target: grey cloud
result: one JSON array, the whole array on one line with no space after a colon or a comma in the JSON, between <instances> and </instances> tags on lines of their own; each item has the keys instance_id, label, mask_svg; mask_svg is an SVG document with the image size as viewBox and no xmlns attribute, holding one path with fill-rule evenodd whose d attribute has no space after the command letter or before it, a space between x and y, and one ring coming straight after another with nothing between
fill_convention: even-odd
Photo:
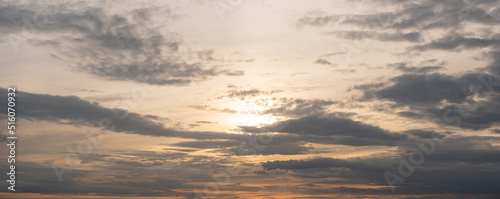
<instances>
[{"instance_id":1,"label":"grey cloud","mask_svg":"<svg viewBox=\"0 0 500 199\"><path fill-rule=\"evenodd\" d=\"M42 120L68 124L84 125L105 128L116 132L120 132L154 136L179 137L201 139L234 139L241 138L241 135L213 132L200 132L180 131L170 128L165 127L161 122L165 122L165 118L161 118L156 116L136 114L122 109L112 109L103 107L97 103L83 100L75 96L58 96L52 95L36 94L19 91L16 93L18 106L17 111L19 117L35 120ZM1 115L5 115L7 111L5 106L0 108ZM0 89L0 94L7 95L7 89Z\"/></svg>"},{"instance_id":2,"label":"grey cloud","mask_svg":"<svg viewBox=\"0 0 500 199\"><path fill-rule=\"evenodd\" d=\"M94 172L88 171L75 169L71 172L67 172L63 175L66 177L64 183L60 183L52 168L46 165L32 162L16 161L16 179L22 179L23 182L30 182L28 183L23 183L22 182L23 186L19 186L20 183L16 184L16 192L25 193L52 193L56 192L79 193L86 192L81 189L81 183L77 179L85 178L89 176ZM7 162L4 164L0 164L3 167L1 171L9 172L4 168L8 168Z\"/></svg>"},{"instance_id":3,"label":"grey cloud","mask_svg":"<svg viewBox=\"0 0 500 199\"><path fill-rule=\"evenodd\" d=\"M469 72L458 76L454 76L437 73L427 74L422 74L408 73L395 77L390 80L393 84L382 88L365 86L359 88L364 91L364 99L371 99L375 98L383 100L389 100L396 103L395 106L408 106L413 110L397 113L402 116L418 119L426 119L441 124L455 125L459 122L459 127L473 129L482 129L491 127L498 121L497 114L495 107L500 106L495 101L498 97L498 89L495 88L500 81L500 77L490 74ZM443 119L446 110L453 110L446 118L447 121L453 119L453 122L445 122ZM486 68L491 70L496 65L496 61ZM478 105L473 111L469 110L471 105ZM459 109L468 113L457 113ZM447 105L440 107L444 103L451 103L451 105ZM479 96L480 100L472 99ZM491 85L485 86L488 81Z\"/></svg>"},{"instance_id":4,"label":"grey cloud","mask_svg":"<svg viewBox=\"0 0 500 199\"><path fill-rule=\"evenodd\" d=\"M436 103L428 104L424 104L416 108L414 103L405 104L415 108L411 111L399 112L398 115L405 117L430 121L434 123L455 126L462 128L478 130L493 127L500 121L500 112L496 111L500 108L500 104L496 101L500 100L500 96L497 94L490 94L486 96L483 96L482 100L478 101L471 99L464 99L463 103L457 102L451 105L440 107ZM472 107L476 107L473 110Z\"/></svg>"},{"instance_id":5,"label":"grey cloud","mask_svg":"<svg viewBox=\"0 0 500 199\"><path fill-rule=\"evenodd\" d=\"M181 196L188 197L189 193L185 193L174 191L177 189L187 189L193 187L185 184L189 179L200 180L210 180L205 171L209 169L222 168L222 166L217 164L215 159L204 156L187 156L181 153L158 153L150 151L142 151L120 152L115 152L107 154L92 154L86 161L82 161L81 166L94 167L98 167L101 169L93 170L82 170L75 168L71 168L71 172L64 172L63 178L64 182L60 182L50 165L30 162L16 162L17 173L16 177L23 186L17 186L16 192L25 193L60 194L82 195L93 194L120 197L141 195L144 196L157 196L168 197ZM2 168L8 168L7 163L1 163ZM160 171L163 175L157 175Z\"/></svg>"},{"instance_id":6,"label":"grey cloud","mask_svg":"<svg viewBox=\"0 0 500 199\"><path fill-rule=\"evenodd\" d=\"M373 39L381 41L403 41L416 42L422 39L420 33L416 32L403 33L397 32L399 33L381 33L373 31L338 31L336 32L329 33L336 36L340 38L352 40Z\"/></svg>"},{"instance_id":7,"label":"grey cloud","mask_svg":"<svg viewBox=\"0 0 500 199\"><path fill-rule=\"evenodd\" d=\"M409 63L401 62L402 63L391 64L388 66L407 73L426 73L435 71L445 68L442 66L426 66L418 67L409 65Z\"/></svg>"},{"instance_id":8,"label":"grey cloud","mask_svg":"<svg viewBox=\"0 0 500 199\"><path fill-rule=\"evenodd\" d=\"M242 142L235 140L221 140L219 141L215 140L213 141L197 141L181 142L173 144L171 145L175 146L191 148L206 149L214 149L221 148L232 147L236 146Z\"/></svg>"},{"instance_id":9,"label":"grey cloud","mask_svg":"<svg viewBox=\"0 0 500 199\"><path fill-rule=\"evenodd\" d=\"M4 133L0 132L0 142L6 142L8 135L6 134L2 134Z\"/></svg>"},{"instance_id":10,"label":"grey cloud","mask_svg":"<svg viewBox=\"0 0 500 199\"><path fill-rule=\"evenodd\" d=\"M446 135L435 133L437 132L423 130L415 129L411 129L413 130L409 130L402 132L406 134L411 134L420 138L431 138L435 136L442 138L446 137Z\"/></svg>"},{"instance_id":11,"label":"grey cloud","mask_svg":"<svg viewBox=\"0 0 500 199\"><path fill-rule=\"evenodd\" d=\"M487 66L487 69L492 73L496 75L500 75L500 51L498 50L493 50L495 51L491 51L486 55L492 59L491 63Z\"/></svg>"},{"instance_id":12,"label":"grey cloud","mask_svg":"<svg viewBox=\"0 0 500 199\"><path fill-rule=\"evenodd\" d=\"M437 104L444 100L456 103L462 102L470 92L469 82L467 78L458 78L444 74L435 73L431 74L404 74L391 79L394 84L375 91L366 91L365 95L369 97L374 96L381 99L388 99L402 105L418 105Z\"/></svg>"},{"instance_id":13,"label":"grey cloud","mask_svg":"<svg viewBox=\"0 0 500 199\"><path fill-rule=\"evenodd\" d=\"M265 107L269 107L262 111L257 111L241 112L226 108L211 107L207 105L192 105L188 107L200 110L216 111L226 113L246 113L266 115L268 114L278 116L302 117L309 115L322 115L326 114L329 107L338 103L338 102L330 100L312 99L305 99L287 98L285 97L281 98L267 97L269 98L257 99L252 103ZM218 98L229 97L235 97L245 101L248 98L266 95L270 95L276 92L282 92L278 90L265 91L257 89L242 90L234 89L230 91L228 95L221 96Z\"/></svg>"},{"instance_id":14,"label":"grey cloud","mask_svg":"<svg viewBox=\"0 0 500 199\"><path fill-rule=\"evenodd\" d=\"M471 48L481 48L493 46L498 46L500 43L500 39L495 39L471 38L454 35L449 35L444 37L426 44L412 47L411 46L410 50L418 50L422 51L432 49L445 50L449 50L451 51L456 50L460 50L460 48L470 49Z\"/></svg>"},{"instance_id":15,"label":"grey cloud","mask_svg":"<svg viewBox=\"0 0 500 199\"><path fill-rule=\"evenodd\" d=\"M94 127L105 127L110 124L106 129L111 131L143 135L188 138L203 140L212 140L223 139L228 141L222 142L192 142L180 143L193 148L197 143L199 148L203 148L203 144L207 148L211 148L217 144L223 146L231 147L231 144L247 142L250 135L246 135L218 132L183 131L172 128L165 127L163 123L165 119L155 116L143 115L126 111L127 110L105 108L98 104L83 100L75 96L60 96L26 93L27 92L17 91L18 117L33 120L50 121L63 124L84 125ZM268 155L276 153L281 154L299 154L307 152L310 148L303 145L307 143L341 144L361 146L364 145L395 145L394 141L404 139L404 136L388 133L376 127L365 125L359 122L350 121L346 119L332 119L332 122L338 123L347 122L347 124L342 124L344 132L336 132L330 128L334 125L327 120L313 117L294 121L294 126L300 126L301 122L308 126L301 127L301 132L296 132L291 127L279 132L291 133L291 135L285 134L276 135L273 142L273 146L269 146L259 153L264 155ZM353 136L355 138L342 138L330 137L324 138L328 134L332 135ZM316 128L310 125L321 124L324 129L318 132ZM0 108L1 115L5 115L7 108ZM6 95L6 89L0 89L0 95ZM262 129L278 129L270 127ZM264 133L264 131L259 131L259 133ZM381 139L390 139L385 141Z\"/></svg>"},{"instance_id":16,"label":"grey cloud","mask_svg":"<svg viewBox=\"0 0 500 199\"><path fill-rule=\"evenodd\" d=\"M483 101L472 102L472 104L476 104L477 106L474 110L470 109L471 105L461 106L457 105L453 105L447 106L440 108L429 108L423 111L424 112L419 114L430 120L440 124L457 125L462 128L473 129L477 130L482 129L490 128L500 121L500 105L499 101L500 99L500 95L496 94L491 94L493 95L486 97ZM447 110L451 111L449 115L444 115ZM458 111L456 110L463 110L463 114Z\"/></svg>"},{"instance_id":17,"label":"grey cloud","mask_svg":"<svg viewBox=\"0 0 500 199\"><path fill-rule=\"evenodd\" d=\"M195 141L183 142L172 144L174 146L201 149L216 149L223 152L228 152L234 155L242 156L247 155L277 155L275 154L284 155L289 155L304 154L310 151L311 147L303 146L303 143L289 139L280 139L280 136L276 136L270 144L264 145L260 145L263 147L257 150L247 142L240 140L227 140L199 141Z\"/></svg>"},{"instance_id":18,"label":"grey cloud","mask_svg":"<svg viewBox=\"0 0 500 199\"><path fill-rule=\"evenodd\" d=\"M277 99L273 99L277 102L275 106L262 111L261 115L262 114L270 114L274 115L283 116L302 117L310 115L321 115L326 113L326 109L338 102L330 100L310 99L305 99L283 98L279 98ZM268 101L270 100L265 100Z\"/></svg>"},{"instance_id":19,"label":"grey cloud","mask_svg":"<svg viewBox=\"0 0 500 199\"><path fill-rule=\"evenodd\" d=\"M361 169L373 171L381 171L393 165L394 161L388 161L384 162L378 159L362 159L358 158L352 159L345 159L323 158L314 158L316 159L302 160L297 160L275 161L270 161L261 163L262 167L266 170L274 170L278 169L291 170L299 170L320 168L341 167L352 169Z\"/></svg>"},{"instance_id":20,"label":"grey cloud","mask_svg":"<svg viewBox=\"0 0 500 199\"><path fill-rule=\"evenodd\" d=\"M228 93L227 97L232 98L240 98L240 100L245 100L246 98L250 98L262 95L270 95L275 93L282 92L279 90L275 90L267 91L256 89L257 88L245 89L233 88L229 90Z\"/></svg>"},{"instance_id":21,"label":"grey cloud","mask_svg":"<svg viewBox=\"0 0 500 199\"><path fill-rule=\"evenodd\" d=\"M173 135L176 131L163 127L163 125L150 119L152 116L144 116L135 113L131 113L121 109L110 109L102 107L98 103L86 101L74 96L60 96L35 94L17 91L18 116L30 119L43 120L59 122L69 121L75 124L81 124L99 127L104 126L111 122L114 127L114 131L121 132L126 132L150 135L164 136ZM0 89L0 94L6 95L6 89ZM6 107L0 108L1 113L6 113Z\"/></svg>"},{"instance_id":22,"label":"grey cloud","mask_svg":"<svg viewBox=\"0 0 500 199\"><path fill-rule=\"evenodd\" d=\"M206 121L196 121L196 123L205 124L211 124L214 122Z\"/></svg>"},{"instance_id":23,"label":"grey cloud","mask_svg":"<svg viewBox=\"0 0 500 199\"><path fill-rule=\"evenodd\" d=\"M60 52L71 57L76 57L80 59L76 65L76 70L86 72L105 79L125 81L132 81L143 83L161 85L187 85L195 81L202 81L219 75L238 76L244 75L243 71L220 70L214 67L208 67L201 63L211 60L195 60L189 63L184 60L184 54L178 51L182 42L174 34L166 35L160 32L157 27L150 27L153 14L164 14L168 11L158 9L134 9L129 15L109 14L100 8L87 8L83 10L72 8L72 4L63 4L54 12L43 13L42 17L46 17L46 23L40 24L33 29L41 34L61 34L66 36L57 38L53 37L55 43L68 43L70 46L58 46L58 48L64 48L67 52ZM7 5L1 5L0 10L5 10L4 14L0 15L0 21L4 21L3 32L16 34L25 25L22 17L38 16L36 8L26 7L22 8L18 5ZM165 16L170 17L167 12Z\"/></svg>"},{"instance_id":24,"label":"grey cloud","mask_svg":"<svg viewBox=\"0 0 500 199\"><path fill-rule=\"evenodd\" d=\"M496 168L499 163L499 159L494 157L499 153L498 149L494 145L499 143L499 138L474 136L470 137L459 137L446 138L446 142L438 144L435 152L425 158L425 163L418 167L418 173L405 178L405 183L398 183L397 194L409 194L415 192L415 186L425 184L431 187L445 185L440 188L448 193L498 194L498 190L496 185L499 181L495 178L499 173ZM382 174L386 171L392 171L397 170L399 162L398 157L407 158L411 151L411 149L397 156L370 158L371 157L359 158L339 159L322 157L299 160L269 161L261 163L262 168L267 171L276 170L289 170L285 175L289 175L300 178L341 178L348 182L367 183L372 183L386 186L386 182ZM436 190L426 188L419 190L418 194L428 193L432 193ZM379 193L382 189L367 189L365 193ZM485 141L491 142L492 144L484 145ZM326 184L339 182L322 182ZM391 193L388 189L383 192Z\"/></svg>"},{"instance_id":25,"label":"grey cloud","mask_svg":"<svg viewBox=\"0 0 500 199\"><path fill-rule=\"evenodd\" d=\"M297 24L299 27L307 25L310 26L322 26L335 21L339 19L341 17L335 16L305 16L297 20Z\"/></svg>"},{"instance_id":26,"label":"grey cloud","mask_svg":"<svg viewBox=\"0 0 500 199\"><path fill-rule=\"evenodd\" d=\"M482 48L487 47L498 46L500 42L497 35L490 32L485 34L465 34L462 29L467 25L472 24L477 24L491 26L500 24L500 4L497 0L487 1L473 1L463 0L439 1L427 0L415 2L409 1L390 0L388 1L362 1L365 5L382 7L389 6L394 7L394 10L386 11L372 12L368 14L357 14L353 15L345 14L307 14L303 17L297 20L299 27L311 26L316 27L333 27L343 25L352 26L356 27L356 30L339 31L335 30L329 33L341 38L352 40L371 39L382 41L407 41L414 42L423 41L428 38L427 35L432 35L429 31L433 29L440 29L446 32L444 36L433 41L409 47L407 51L424 51L434 49L453 51L458 51L462 49ZM361 2L353 2L353 6Z\"/></svg>"},{"instance_id":27,"label":"grey cloud","mask_svg":"<svg viewBox=\"0 0 500 199\"><path fill-rule=\"evenodd\" d=\"M317 59L314 63L318 64L327 65L332 65L332 63L325 59Z\"/></svg>"},{"instance_id":28,"label":"grey cloud","mask_svg":"<svg viewBox=\"0 0 500 199\"><path fill-rule=\"evenodd\" d=\"M287 125L282 129L277 132L305 135L326 136L346 136L358 138L364 138L376 140L378 139L385 140L404 140L408 137L405 134L391 133L378 127L368 125L360 122L345 118L337 117L327 117L310 116L297 119L287 120ZM267 128L258 129L254 129L242 127L246 131L254 132L257 130L264 130Z\"/></svg>"},{"instance_id":29,"label":"grey cloud","mask_svg":"<svg viewBox=\"0 0 500 199\"><path fill-rule=\"evenodd\" d=\"M372 83L367 83L353 86L352 89L361 90L369 90L382 87L386 85L386 83L382 82L376 82ZM350 88L349 90L351 90Z\"/></svg>"},{"instance_id":30,"label":"grey cloud","mask_svg":"<svg viewBox=\"0 0 500 199\"><path fill-rule=\"evenodd\" d=\"M373 4L369 6L385 6L384 4L395 6L396 10L392 12L382 12L370 14L350 15L321 15L305 16L297 20L298 26L324 26L338 23L355 25L365 27L384 29L388 28L397 30L406 29L415 29L420 30L441 28L442 29L453 29L460 28L464 22L473 22L487 25L500 24L500 11L498 8L498 1L468 1L464 0L454 1L438 1L426 0L417 2L393 0L391 1L365 1L364 3Z\"/></svg>"}]
</instances>

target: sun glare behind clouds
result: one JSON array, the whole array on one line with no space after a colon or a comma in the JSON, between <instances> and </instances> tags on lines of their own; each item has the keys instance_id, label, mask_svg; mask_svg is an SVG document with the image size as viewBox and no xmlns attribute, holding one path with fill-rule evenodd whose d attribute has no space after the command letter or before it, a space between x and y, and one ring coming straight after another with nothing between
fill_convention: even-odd
<instances>
[{"instance_id":1,"label":"sun glare behind clouds","mask_svg":"<svg viewBox=\"0 0 500 199\"><path fill-rule=\"evenodd\" d=\"M284 198L498 198L500 194L500 58L500 0L253 0L123 0L73 1L54 0L24 1L0 0L0 104L0 157L0 173L17 170L6 177L16 178L16 193L6 188L11 182L3 181L0 198L181 198L185 199ZM16 155L15 170L5 158L11 153L8 122L16 122ZM15 95L9 86L16 86ZM7 107L9 100L16 106Z\"/></svg>"},{"instance_id":2,"label":"sun glare behind clouds","mask_svg":"<svg viewBox=\"0 0 500 199\"><path fill-rule=\"evenodd\" d=\"M273 123L276 121L273 117L265 115L245 114L236 114L230 117L232 118L232 123L239 126L260 126Z\"/></svg>"}]
</instances>

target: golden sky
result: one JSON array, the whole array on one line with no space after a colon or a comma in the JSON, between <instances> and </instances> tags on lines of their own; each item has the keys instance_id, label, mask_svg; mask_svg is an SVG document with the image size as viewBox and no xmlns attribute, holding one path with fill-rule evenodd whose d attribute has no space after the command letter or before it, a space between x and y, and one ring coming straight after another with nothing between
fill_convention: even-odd
<instances>
[{"instance_id":1,"label":"golden sky","mask_svg":"<svg viewBox=\"0 0 500 199\"><path fill-rule=\"evenodd\" d=\"M498 123L500 116L499 92L500 80L500 2L495 0L417 1L385 0L315 0L311 1L261 0L110 1L2 1L0 5L0 92L7 100L7 87L16 86L17 181L15 193L2 188L0 198L355 198L494 198L500 196L500 129ZM7 126L0 128L4 161L0 161L0 170L8 172ZM0 107L0 121L7 124L7 103Z\"/></svg>"}]
</instances>

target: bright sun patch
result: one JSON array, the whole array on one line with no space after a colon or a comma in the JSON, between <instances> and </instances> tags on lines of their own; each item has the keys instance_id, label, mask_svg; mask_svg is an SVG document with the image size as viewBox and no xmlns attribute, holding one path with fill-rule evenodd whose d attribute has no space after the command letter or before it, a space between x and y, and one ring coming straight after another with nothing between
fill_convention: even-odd
<instances>
[{"instance_id":1,"label":"bright sun patch","mask_svg":"<svg viewBox=\"0 0 500 199\"><path fill-rule=\"evenodd\" d=\"M275 119L271 117L267 116L263 116L252 114L238 114L234 116L233 117L233 121L236 125L241 126L239 125L250 126L259 126L267 124L270 124L275 122Z\"/></svg>"}]
</instances>

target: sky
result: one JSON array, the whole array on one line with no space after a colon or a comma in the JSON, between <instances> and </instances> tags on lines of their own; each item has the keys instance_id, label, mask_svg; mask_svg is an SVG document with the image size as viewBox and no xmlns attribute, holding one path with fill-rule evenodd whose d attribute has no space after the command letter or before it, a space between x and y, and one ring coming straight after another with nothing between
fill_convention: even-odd
<instances>
[{"instance_id":1,"label":"sky","mask_svg":"<svg viewBox=\"0 0 500 199\"><path fill-rule=\"evenodd\" d=\"M79 1L44 1L0 1L0 95L3 102L0 106L1 172L9 172L8 153L8 87L16 87L16 192L8 190L7 174L3 177L0 198L314 198L500 198L500 3L496 0L415 0L317 0L303 1L293 0Z\"/></svg>"}]
</instances>

